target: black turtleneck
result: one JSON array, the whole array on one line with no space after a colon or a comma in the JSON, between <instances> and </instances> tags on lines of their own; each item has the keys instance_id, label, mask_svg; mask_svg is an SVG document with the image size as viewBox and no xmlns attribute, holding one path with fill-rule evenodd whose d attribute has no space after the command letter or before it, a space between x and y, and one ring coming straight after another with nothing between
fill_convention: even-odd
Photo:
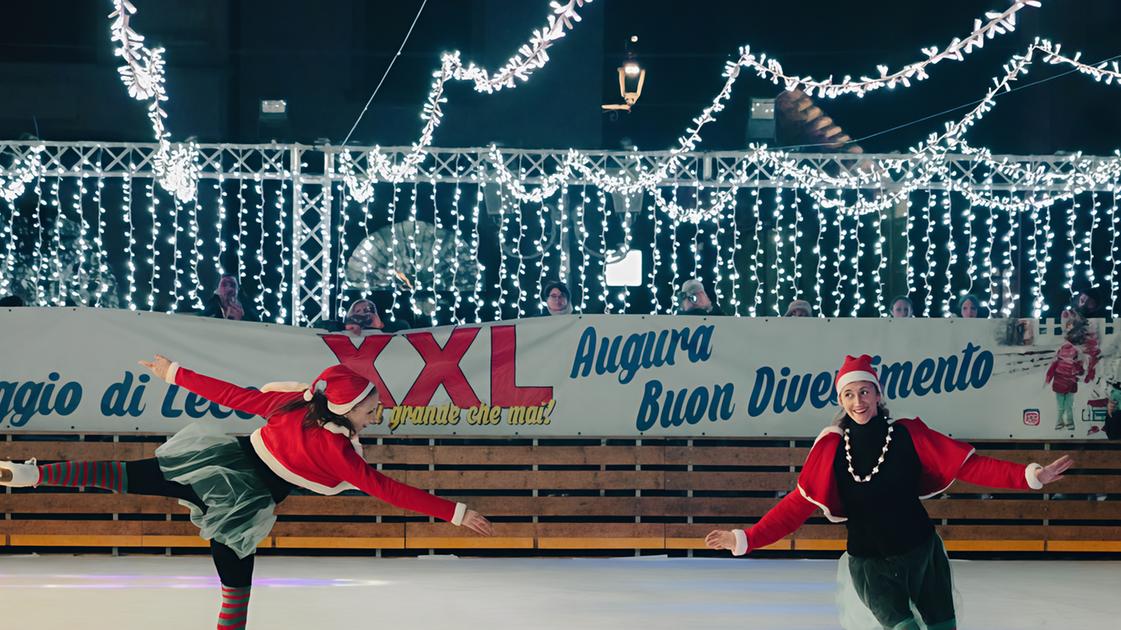
<instances>
[{"instance_id":1,"label":"black turtleneck","mask_svg":"<svg viewBox=\"0 0 1121 630\"><path fill-rule=\"evenodd\" d=\"M918 497L921 464L909 434L903 425L894 425L891 442L883 463L869 482L857 483L849 472L843 436L834 459L833 467L843 505L847 516L848 552L856 557L881 557L902 554L927 541L933 533L933 526ZM855 474L863 477L871 473L882 452L888 428L888 420L878 415L863 426L846 417L840 426L843 432L848 428Z\"/></svg>"}]
</instances>

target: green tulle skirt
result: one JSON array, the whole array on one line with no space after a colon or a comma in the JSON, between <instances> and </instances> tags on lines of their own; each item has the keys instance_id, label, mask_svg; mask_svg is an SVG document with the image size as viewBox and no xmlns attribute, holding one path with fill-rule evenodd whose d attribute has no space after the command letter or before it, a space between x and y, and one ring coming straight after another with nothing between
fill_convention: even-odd
<instances>
[{"instance_id":1,"label":"green tulle skirt","mask_svg":"<svg viewBox=\"0 0 1121 630\"><path fill-rule=\"evenodd\" d=\"M231 548L242 559L254 553L260 541L267 537L276 520L275 505L271 495L255 469L252 460L242 449L236 438L224 432L225 424L214 421L199 421L181 430L155 451L165 479L192 487L205 506L198 506L186 501L179 502L190 510L190 519L199 529L202 538L219 542Z\"/></svg>"}]
</instances>

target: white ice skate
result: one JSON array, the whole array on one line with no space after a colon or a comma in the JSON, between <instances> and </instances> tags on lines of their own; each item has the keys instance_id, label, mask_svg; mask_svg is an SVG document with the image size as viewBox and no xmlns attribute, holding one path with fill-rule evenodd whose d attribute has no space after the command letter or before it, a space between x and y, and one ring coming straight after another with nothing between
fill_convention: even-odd
<instances>
[{"instance_id":1,"label":"white ice skate","mask_svg":"<svg viewBox=\"0 0 1121 630\"><path fill-rule=\"evenodd\" d=\"M36 459L33 458L22 464L9 461L0 461L0 486L17 487L28 487L38 485L40 475L36 463Z\"/></svg>"}]
</instances>

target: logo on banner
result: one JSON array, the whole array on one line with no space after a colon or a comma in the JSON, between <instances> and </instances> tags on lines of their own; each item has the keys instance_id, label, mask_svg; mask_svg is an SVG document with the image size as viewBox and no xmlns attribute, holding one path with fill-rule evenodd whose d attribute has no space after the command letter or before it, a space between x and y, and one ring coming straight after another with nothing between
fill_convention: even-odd
<instances>
[{"instance_id":1,"label":"logo on banner","mask_svg":"<svg viewBox=\"0 0 1121 630\"><path fill-rule=\"evenodd\" d=\"M512 326L493 326L488 329L490 340L490 389L487 402L480 397L461 366L462 360L483 329L479 328L455 328L442 347L430 332L418 332L400 336L378 335L364 337L360 346L355 348L349 336L337 334L323 335L323 340L339 361L375 384L379 395L379 405L374 414L381 418L384 411L391 410L389 424L391 432L403 424L453 426L463 421L472 426L507 425L548 425L555 405L552 386L522 386L516 383L516 328ZM425 365L399 403L373 363L394 338L404 338L417 352ZM440 387L447 393L450 403L432 406L433 397Z\"/></svg>"},{"instance_id":2,"label":"logo on banner","mask_svg":"<svg viewBox=\"0 0 1121 630\"><path fill-rule=\"evenodd\" d=\"M1041 419L1040 409L1032 409L1027 409L1023 410L1023 423L1028 426L1039 426Z\"/></svg>"}]
</instances>

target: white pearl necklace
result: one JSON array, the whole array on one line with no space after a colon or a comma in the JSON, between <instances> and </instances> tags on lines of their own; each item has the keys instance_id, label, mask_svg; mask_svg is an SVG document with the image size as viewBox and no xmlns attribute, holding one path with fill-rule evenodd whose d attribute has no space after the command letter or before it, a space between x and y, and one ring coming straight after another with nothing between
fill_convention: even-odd
<instances>
[{"instance_id":1,"label":"white pearl necklace","mask_svg":"<svg viewBox=\"0 0 1121 630\"><path fill-rule=\"evenodd\" d=\"M845 450L845 454L848 466L848 470L853 479L859 483L865 483L870 481L874 475L879 472L879 466L883 464L891 441L891 436L894 426L889 424L884 445L879 458L871 473L866 476L856 475L853 465L850 440L850 429L846 428L844 432Z\"/></svg>"}]
</instances>

